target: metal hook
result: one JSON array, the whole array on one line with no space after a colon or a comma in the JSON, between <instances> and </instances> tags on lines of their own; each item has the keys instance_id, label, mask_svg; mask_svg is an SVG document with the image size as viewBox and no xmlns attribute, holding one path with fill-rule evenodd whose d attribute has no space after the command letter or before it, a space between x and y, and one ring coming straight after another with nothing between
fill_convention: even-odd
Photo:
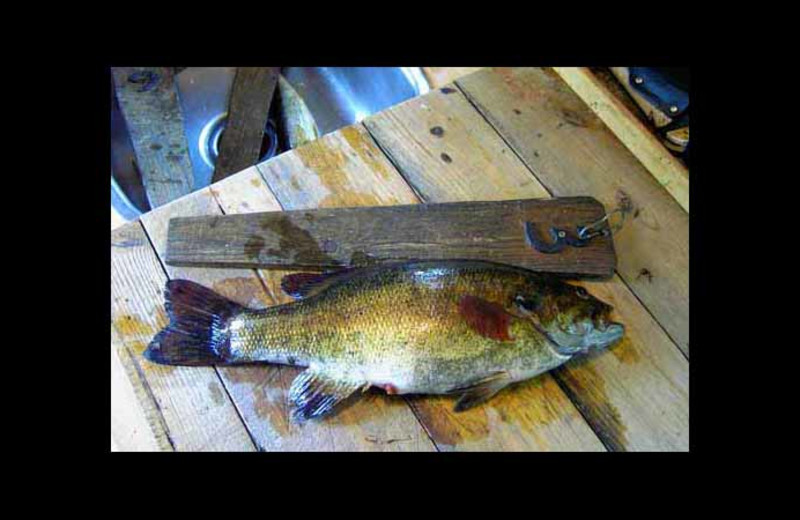
<instances>
[{"instance_id":1,"label":"metal hook","mask_svg":"<svg viewBox=\"0 0 800 520\"><path fill-rule=\"evenodd\" d=\"M590 239L596 236L606 236L612 233L615 233L620 230L625 220L628 211L624 208L617 208L608 213L600 219L592 223L577 228L578 237L582 239ZM593 233L589 233L590 230L597 229L600 225L608 220L614 213L622 213L622 220L615 226L598 230Z\"/></svg>"},{"instance_id":2,"label":"metal hook","mask_svg":"<svg viewBox=\"0 0 800 520\"><path fill-rule=\"evenodd\" d=\"M571 236L564 230L553 227L549 230L552 243L548 243L542 240L531 222L525 222L524 225L526 239L529 245L538 251L547 254L560 252L568 245L574 247L583 247L588 243L589 239L578 236L577 238Z\"/></svg>"},{"instance_id":3,"label":"metal hook","mask_svg":"<svg viewBox=\"0 0 800 520\"><path fill-rule=\"evenodd\" d=\"M559 252L567 246L578 247L583 247L587 245L590 240L598 236L607 236L620 229L625 219L626 211L622 208L618 208L608 213L603 217L596 221L583 226L577 226L576 231L576 236L572 236L564 230L555 227L551 227L549 231L552 243L548 243L542 240L538 234L534 225L530 222L525 222L524 225L526 240L530 246L542 253L550 254ZM622 214L622 220L612 228L608 227L600 228L600 226L610 218L613 214L618 212Z\"/></svg>"}]
</instances>

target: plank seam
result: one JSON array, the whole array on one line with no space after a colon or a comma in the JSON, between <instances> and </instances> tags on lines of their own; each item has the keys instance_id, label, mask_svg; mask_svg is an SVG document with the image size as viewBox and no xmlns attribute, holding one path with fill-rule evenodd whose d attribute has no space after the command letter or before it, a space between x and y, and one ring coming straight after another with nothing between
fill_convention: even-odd
<instances>
[{"instance_id":1,"label":"plank seam","mask_svg":"<svg viewBox=\"0 0 800 520\"><path fill-rule=\"evenodd\" d=\"M593 423L585 412L583 407L577 399L576 393L563 381L561 374L563 367L558 367L551 371L554 380L562 391L573 404L579 413L590 427L606 450L610 452L622 452L627 451L624 446L618 446L602 432L602 428L596 429Z\"/></svg>"},{"instance_id":2,"label":"plank seam","mask_svg":"<svg viewBox=\"0 0 800 520\"><path fill-rule=\"evenodd\" d=\"M399 168L395 162L372 134L363 122L358 124L364 128L364 129L371 140L391 165L394 170L412 191L421 203L425 203L424 199L415 188L402 174ZM421 420L414 407L407 397L401 396L408 407L421 428L427 435L431 443L437 452L441 452L441 448L431 436L424 422ZM285 207L270 184L266 176L259 166L264 163L256 164L256 169L267 187L284 212Z\"/></svg>"},{"instance_id":3,"label":"plank seam","mask_svg":"<svg viewBox=\"0 0 800 520\"><path fill-rule=\"evenodd\" d=\"M379 149L387 158L397 171L401 178L418 197L424 202L424 198L419 193L414 185L402 172L398 164L393 160L388 152L380 143L379 139L370 132L367 127L367 132L375 142ZM561 391L572 405L581 415L590 431L594 434L605 448L605 444L600 436L595 430L594 426L582 415L580 408L570 395L571 394ZM438 444L433 440L424 422L419 417L415 408L411 402L407 401L415 416L431 440L438 451L441 451ZM469 103L469 100L457 84L458 89ZM548 373L538 375L538 377L548 377ZM484 115L480 114L483 119L486 120ZM494 127L490 124L489 126L494 130ZM512 148L512 153L517 154ZM553 375L549 376L555 379ZM473 107L475 105L470 103ZM551 192L547 190L549 194Z\"/></svg>"},{"instance_id":4,"label":"plank seam","mask_svg":"<svg viewBox=\"0 0 800 520\"><path fill-rule=\"evenodd\" d=\"M162 428L172 450L176 452L176 447L160 405L153 392L136 358L136 357L127 345L123 345L124 350L130 359L135 372L138 378L142 382L142 387L149 398L153 403L157 414L157 419ZM154 432L157 438L159 437L158 433ZM152 430L153 425L150 425Z\"/></svg>"},{"instance_id":5,"label":"plank seam","mask_svg":"<svg viewBox=\"0 0 800 520\"><path fill-rule=\"evenodd\" d=\"M676 192L676 181L686 181L687 198L689 187L689 173L685 166L671 153L649 128L636 117L597 77L592 71L584 67L553 67L552 69L561 79L592 111L656 181L688 215L688 201ZM640 139L624 139L622 128L606 115L606 111L599 108L601 103L618 113L622 126L639 135ZM674 178L664 179L665 172L658 173L656 164L662 165ZM647 143L649 143L653 156L648 158ZM590 102L593 92L596 99L595 103ZM630 92L625 93L633 100ZM641 141L642 145L637 145L637 141Z\"/></svg>"},{"instance_id":6,"label":"plank seam","mask_svg":"<svg viewBox=\"0 0 800 520\"><path fill-rule=\"evenodd\" d=\"M212 365L213 370L233 407L243 427L255 449L260 451L260 447L242 416L224 381L216 365ZM144 223L140 221L141 225L159 264L164 272L167 279L171 281L172 277L168 273L161 257L150 236ZM218 203L212 193L212 198L218 206Z\"/></svg>"},{"instance_id":7,"label":"plank seam","mask_svg":"<svg viewBox=\"0 0 800 520\"><path fill-rule=\"evenodd\" d=\"M139 365L137 358L131 351L129 347L123 342L122 347L130 359L132 367L141 383L141 387L152 403L157 415L156 419L161 426L168 442L173 451L177 451L167 422L160 405L157 400L143 371ZM148 240L152 249L153 246L140 219L134 221L140 226ZM161 436L153 429L153 425L149 424L153 433L157 439ZM126 369L126 373L130 379L131 374ZM140 393L136 392L137 396Z\"/></svg>"},{"instance_id":8,"label":"plank seam","mask_svg":"<svg viewBox=\"0 0 800 520\"><path fill-rule=\"evenodd\" d=\"M261 452L266 451L266 448L260 444L248 425L247 421L239 407L239 404L233 396L225 383L225 381L219 373L220 379L223 387L228 395L238 414L257 450ZM273 304L277 304L277 300L268 287L262 277L258 269L251 269L254 273L262 288ZM210 190L213 199L224 216L227 213L215 194L214 190ZM276 364L277 370L277 376L280 377L281 365Z\"/></svg>"},{"instance_id":9,"label":"plank seam","mask_svg":"<svg viewBox=\"0 0 800 520\"><path fill-rule=\"evenodd\" d=\"M553 190L546 185L536 174L535 169L519 154L515 148L492 122L481 108L480 104L469 96L468 92L459 85L457 80L456 84L467 100L476 110L494 131L520 160L533 178L542 185L551 197L555 197ZM626 280L619 270L615 269L616 276L639 303L653 319L658 326L666 335L681 354L685 358L689 361L689 356L679 345L675 338L670 334L645 303L641 299ZM670 199L674 200L670 195Z\"/></svg>"},{"instance_id":10,"label":"plank seam","mask_svg":"<svg viewBox=\"0 0 800 520\"><path fill-rule=\"evenodd\" d=\"M282 211L286 211L286 208L278 196L277 197L276 191L270 183L267 177L261 169L260 166L265 163L255 164L255 167L258 172L260 176L280 207Z\"/></svg>"},{"instance_id":11,"label":"plank seam","mask_svg":"<svg viewBox=\"0 0 800 520\"><path fill-rule=\"evenodd\" d=\"M427 200L422 193L418 191L416 187L406 177L402 171L397 161L388 149L384 148L375 135L373 135L366 123L362 121L361 125L366 131L372 141L383 154L399 175L412 191L417 198L422 204L427 203Z\"/></svg>"}]
</instances>

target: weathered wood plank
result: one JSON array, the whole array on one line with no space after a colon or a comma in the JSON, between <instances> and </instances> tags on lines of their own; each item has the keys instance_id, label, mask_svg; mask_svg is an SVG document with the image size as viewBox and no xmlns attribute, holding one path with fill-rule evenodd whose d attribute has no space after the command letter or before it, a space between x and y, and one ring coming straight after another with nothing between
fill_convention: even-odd
<instances>
[{"instance_id":1,"label":"weathered wood plank","mask_svg":"<svg viewBox=\"0 0 800 520\"><path fill-rule=\"evenodd\" d=\"M457 81L469 98L526 163L541 182L554 196L589 195L596 197L609 209L623 203L631 209L624 227L613 239L618 258L617 273L651 312L685 354L689 356L689 274L689 216L574 92L552 70L535 68L485 69Z\"/></svg>"},{"instance_id":2,"label":"weathered wood plank","mask_svg":"<svg viewBox=\"0 0 800 520\"><path fill-rule=\"evenodd\" d=\"M151 208L155 208L191 192L194 185L191 162L188 153L188 144L185 137L182 113L174 82L173 70L168 67L114 67L112 72L118 102L125 119L134 149L138 166Z\"/></svg>"},{"instance_id":3,"label":"weathered wood plank","mask_svg":"<svg viewBox=\"0 0 800 520\"><path fill-rule=\"evenodd\" d=\"M380 394L370 393L325 421L308 423L299 426L288 421L288 389L294 377L301 371L297 368L272 365L263 366L217 367L226 388L245 422L259 449L269 451L415 451L432 450L433 446L412 412L401 399L382 400ZM220 206L239 210L244 202L253 210L279 209L255 169L248 169L181 200L147 214L141 218L161 259L165 255L168 219L179 216L202 215L223 215ZM252 269L212 269L166 266L170 278L185 278L200 283L241 304L259 309L275 302Z\"/></svg>"},{"instance_id":4,"label":"weathered wood plank","mask_svg":"<svg viewBox=\"0 0 800 520\"><path fill-rule=\"evenodd\" d=\"M550 376L546 374L537 380L524 383L507 390L486 405L456 414L452 412L454 399L428 396L410 399L417 414L440 450L500 450L603 451L603 446L571 403ZM361 125L348 127L257 166L272 191L285 209L299 209L321 207L410 204L419 201L413 192L376 146ZM379 399L390 398L380 393ZM281 290L274 286L273 291L277 293Z\"/></svg>"},{"instance_id":5,"label":"weathered wood plank","mask_svg":"<svg viewBox=\"0 0 800 520\"><path fill-rule=\"evenodd\" d=\"M123 348L111 348L111 451L172 451L165 429L152 423L161 419L154 401L146 394L145 383L141 381L128 351Z\"/></svg>"},{"instance_id":6,"label":"weathered wood plank","mask_svg":"<svg viewBox=\"0 0 800 520\"><path fill-rule=\"evenodd\" d=\"M178 266L291 268L312 270L357 264L359 259L368 258L372 261L402 261L414 259L472 259L487 260L576 277L610 278L614 273L616 261L611 237L598 236L583 247L566 247L558 253L544 253L533 248L526 237L525 223L533 224L540 235L550 241L548 234L551 227L567 230L572 236L580 226L601 220L605 214L605 208L589 196L555 199L525 199L513 201L463 202L436 204L317 209L230 215L222 217L177 218L170 220L166 264Z\"/></svg>"},{"instance_id":7,"label":"weathered wood plank","mask_svg":"<svg viewBox=\"0 0 800 520\"><path fill-rule=\"evenodd\" d=\"M229 101L228 116L225 129L220 139L219 152L212 179L215 182L255 164L259 158L264 132L273 96L279 76L280 67L240 67L236 70Z\"/></svg>"},{"instance_id":8,"label":"weathered wood plank","mask_svg":"<svg viewBox=\"0 0 800 520\"><path fill-rule=\"evenodd\" d=\"M663 144L618 98L608 91L589 69L580 67L553 67L561 77L597 115L653 176L688 213L689 209L689 173L685 166L675 157L668 150Z\"/></svg>"},{"instance_id":9,"label":"weathered wood plank","mask_svg":"<svg viewBox=\"0 0 800 520\"><path fill-rule=\"evenodd\" d=\"M422 67L423 72L432 89L441 87L451 83L461 77L480 70L480 67Z\"/></svg>"},{"instance_id":10,"label":"weathered wood plank","mask_svg":"<svg viewBox=\"0 0 800 520\"><path fill-rule=\"evenodd\" d=\"M219 450L232 451L246 451L254 448L230 400L218 393L220 379L212 367L176 367L156 365L148 362L141 355L154 334L168 323L163 303L163 291L166 277L142 227L137 220L113 231L111 237L111 347L123 364L142 406L143 411L159 449L175 449L181 451Z\"/></svg>"},{"instance_id":11,"label":"weathered wood plank","mask_svg":"<svg viewBox=\"0 0 800 520\"><path fill-rule=\"evenodd\" d=\"M577 359L555 373L609 448L617 450L688 450L688 362L617 275L609 283L583 283L593 294L616 306L614 319L626 325L626 336L620 344L589 358ZM364 123L404 176L426 200L482 200L528 196L543 196L548 192L529 171L522 172L523 165L499 142L500 138L479 115L460 92L446 94L436 92L394 107L365 119ZM461 150L451 163L432 160L443 150ZM531 110L527 105L498 105L494 109L515 116L514 109ZM444 135L440 137L424 131L429 125L444 126ZM493 163L517 162L497 172L483 166ZM468 155L473 149L480 158L473 159ZM525 403L533 402L533 397L521 396ZM581 194L596 195L592 189ZM535 140L536 130L528 132ZM557 148L562 149L567 145L559 143ZM465 166L456 169L457 161Z\"/></svg>"}]
</instances>

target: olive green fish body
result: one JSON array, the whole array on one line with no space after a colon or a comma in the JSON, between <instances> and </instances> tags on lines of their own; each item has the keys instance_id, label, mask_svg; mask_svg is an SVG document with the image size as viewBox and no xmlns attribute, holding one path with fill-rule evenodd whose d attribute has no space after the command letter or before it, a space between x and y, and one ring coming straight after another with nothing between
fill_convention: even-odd
<instances>
[{"instance_id":1,"label":"olive green fish body","mask_svg":"<svg viewBox=\"0 0 800 520\"><path fill-rule=\"evenodd\" d=\"M392 393L463 394L468 406L486 399L508 384L533 377L568 361L573 355L592 346L606 346L621 336L623 327L607 322L610 307L589 295L585 290L528 270L486 262L464 261L430 261L375 266L326 275L297 275L309 279L298 301L261 310L232 309L218 319L216 351L217 363L283 363L310 367L306 379L298 378L291 397L298 408L320 408L300 415L300 419L325 414L334 404L357 389L375 385ZM159 362L158 355L149 356Z\"/></svg>"}]
</instances>

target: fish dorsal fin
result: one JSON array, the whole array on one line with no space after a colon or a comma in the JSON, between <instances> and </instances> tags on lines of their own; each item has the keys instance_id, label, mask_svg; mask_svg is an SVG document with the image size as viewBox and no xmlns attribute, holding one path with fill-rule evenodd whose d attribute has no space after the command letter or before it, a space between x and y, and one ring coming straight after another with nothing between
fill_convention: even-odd
<instances>
[{"instance_id":1,"label":"fish dorsal fin","mask_svg":"<svg viewBox=\"0 0 800 520\"><path fill-rule=\"evenodd\" d=\"M293 421L302 422L312 418L318 418L327 414L339 403L343 401L353 393L369 384L364 381L354 381L339 379L323 371L319 368L312 367L305 370L294 379L289 390L289 401L292 409L291 413Z\"/></svg>"},{"instance_id":2,"label":"fish dorsal fin","mask_svg":"<svg viewBox=\"0 0 800 520\"><path fill-rule=\"evenodd\" d=\"M511 320L514 316L510 314L500 305L472 295L467 295L460 297L458 310L460 314L471 328L476 332L482 336L500 341L509 341L513 339L509 333L509 327Z\"/></svg>"},{"instance_id":3,"label":"fish dorsal fin","mask_svg":"<svg viewBox=\"0 0 800 520\"><path fill-rule=\"evenodd\" d=\"M477 380L466 386L457 388L447 392L450 394L462 394L454 406L454 411L459 412L463 411L488 400L511 382L510 374L505 371L498 371Z\"/></svg>"},{"instance_id":4,"label":"fish dorsal fin","mask_svg":"<svg viewBox=\"0 0 800 520\"><path fill-rule=\"evenodd\" d=\"M315 273L305 272L295 273L284 276L281 280L281 288L284 293L297 299L302 299L322 291L335 283L348 277L354 269L345 269L323 273Z\"/></svg>"}]
</instances>

